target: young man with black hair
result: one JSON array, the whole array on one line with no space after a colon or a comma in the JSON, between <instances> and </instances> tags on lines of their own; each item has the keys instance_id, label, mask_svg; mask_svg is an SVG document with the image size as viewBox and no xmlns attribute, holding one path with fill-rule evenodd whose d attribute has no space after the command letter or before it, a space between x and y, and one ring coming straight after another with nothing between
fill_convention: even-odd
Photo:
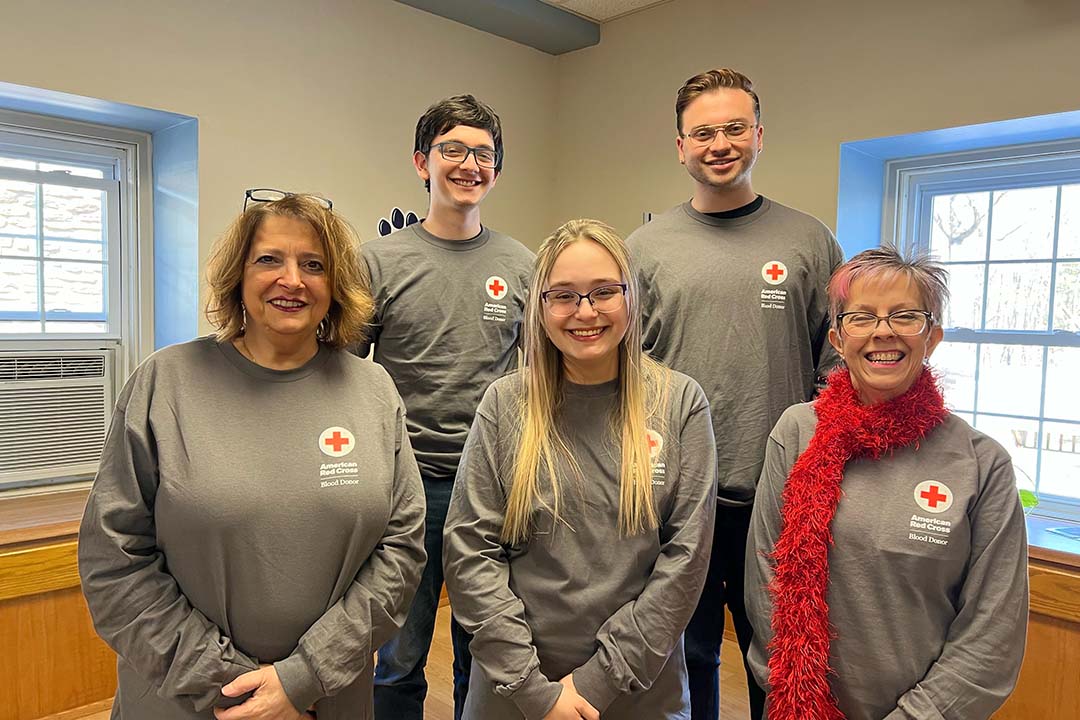
<instances>
[{"instance_id":1,"label":"young man with black hair","mask_svg":"<svg viewBox=\"0 0 1080 720\"><path fill-rule=\"evenodd\" d=\"M373 359L384 366L393 378L407 409L407 427L422 476L427 503L425 547L429 557L413 605L400 633L379 650L375 674L375 715L378 720L420 720L428 687L424 672L443 582L442 533L460 455L480 399L490 382L516 367L526 293L534 254L514 239L481 225L480 204L498 180L504 160L501 121L491 108L470 95L458 95L433 104L417 122L412 163L430 194L428 212L422 221L362 245L362 255L370 271L376 310L368 340L358 350L362 356L374 345ZM469 637L453 620L455 718L460 718L467 689L470 662Z\"/></svg>"}]
</instances>

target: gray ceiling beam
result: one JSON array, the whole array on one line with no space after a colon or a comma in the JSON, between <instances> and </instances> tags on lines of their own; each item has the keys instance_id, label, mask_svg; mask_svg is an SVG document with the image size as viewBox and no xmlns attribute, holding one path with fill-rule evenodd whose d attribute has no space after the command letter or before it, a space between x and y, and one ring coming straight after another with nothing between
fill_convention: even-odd
<instances>
[{"instance_id":1,"label":"gray ceiling beam","mask_svg":"<svg viewBox=\"0 0 1080 720\"><path fill-rule=\"evenodd\" d=\"M600 25L561 9L536 0L396 0L401 3L537 49L553 55L557 55L598 44L600 37Z\"/></svg>"}]
</instances>

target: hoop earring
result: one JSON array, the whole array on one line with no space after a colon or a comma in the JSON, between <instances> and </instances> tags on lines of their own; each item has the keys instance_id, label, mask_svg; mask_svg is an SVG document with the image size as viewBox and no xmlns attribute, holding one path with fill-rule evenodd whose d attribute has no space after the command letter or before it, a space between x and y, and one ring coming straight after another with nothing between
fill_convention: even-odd
<instances>
[{"instance_id":1,"label":"hoop earring","mask_svg":"<svg viewBox=\"0 0 1080 720\"><path fill-rule=\"evenodd\" d=\"M242 318L240 332L243 333L246 331L247 320L246 305L241 301Z\"/></svg>"},{"instance_id":2,"label":"hoop earring","mask_svg":"<svg viewBox=\"0 0 1080 720\"><path fill-rule=\"evenodd\" d=\"M326 340L329 332L329 323L327 317L324 317L319 323L317 327L316 336L318 340Z\"/></svg>"}]
</instances>

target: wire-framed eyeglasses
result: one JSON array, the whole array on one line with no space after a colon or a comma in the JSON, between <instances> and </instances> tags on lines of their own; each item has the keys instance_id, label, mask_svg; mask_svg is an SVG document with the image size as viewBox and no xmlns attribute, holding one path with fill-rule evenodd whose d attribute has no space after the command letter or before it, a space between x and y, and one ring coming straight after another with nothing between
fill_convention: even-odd
<instances>
[{"instance_id":1,"label":"wire-framed eyeglasses","mask_svg":"<svg viewBox=\"0 0 1080 720\"><path fill-rule=\"evenodd\" d=\"M757 123L749 124L740 120L721 124L695 127L682 136L698 146L704 146L712 143L721 131L729 141L741 141L749 138Z\"/></svg>"},{"instance_id":2,"label":"wire-framed eyeglasses","mask_svg":"<svg viewBox=\"0 0 1080 720\"><path fill-rule=\"evenodd\" d=\"M627 286L626 282L600 286L584 294L564 288L548 290L541 293L541 299L546 305L549 312L555 317L565 317L575 314L582 300L588 300L596 312L605 314L615 312L623 306Z\"/></svg>"},{"instance_id":3,"label":"wire-framed eyeglasses","mask_svg":"<svg viewBox=\"0 0 1080 720\"><path fill-rule=\"evenodd\" d=\"M471 147L458 142L448 141L440 143L431 146L432 149L438 149L441 156L446 160L456 163L465 163L471 153L475 159L477 166L485 168L497 168L500 154L494 149L485 147Z\"/></svg>"},{"instance_id":4,"label":"wire-framed eyeglasses","mask_svg":"<svg viewBox=\"0 0 1080 720\"><path fill-rule=\"evenodd\" d=\"M279 201L287 197L298 196L304 196L309 198L319 204L326 209L332 211L333 205L332 201L327 198L315 195L304 193L296 193L268 188L253 188L245 191L244 211L246 211L250 203L266 203Z\"/></svg>"},{"instance_id":5,"label":"wire-framed eyeglasses","mask_svg":"<svg viewBox=\"0 0 1080 720\"><path fill-rule=\"evenodd\" d=\"M837 321L842 331L852 337L867 337L873 334L881 322L885 321L890 329L898 336L916 336L924 332L933 317L932 313L920 310L900 310L885 316L879 316L866 312L845 312L837 315Z\"/></svg>"}]
</instances>

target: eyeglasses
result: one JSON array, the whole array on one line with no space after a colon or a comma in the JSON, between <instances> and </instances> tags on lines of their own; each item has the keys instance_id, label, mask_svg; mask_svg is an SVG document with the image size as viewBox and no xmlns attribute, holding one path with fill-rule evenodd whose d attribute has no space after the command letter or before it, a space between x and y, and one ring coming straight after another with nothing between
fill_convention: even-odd
<instances>
[{"instance_id":1,"label":"eyeglasses","mask_svg":"<svg viewBox=\"0 0 1080 720\"><path fill-rule=\"evenodd\" d=\"M463 163L467 161L469 154L473 155L479 167L488 168L496 168L499 160L499 153L491 148L479 147L470 147L458 142L443 142L431 146L432 150L437 148L444 159L455 163Z\"/></svg>"},{"instance_id":2,"label":"eyeglasses","mask_svg":"<svg viewBox=\"0 0 1080 720\"><path fill-rule=\"evenodd\" d=\"M733 121L721 124L697 127L682 136L689 139L698 146L703 146L713 143L718 133L722 132L729 141L739 141L747 139L757 124L748 124L742 121Z\"/></svg>"},{"instance_id":3,"label":"eyeglasses","mask_svg":"<svg viewBox=\"0 0 1080 720\"><path fill-rule=\"evenodd\" d=\"M328 210L332 210L333 204L331 200L315 195L303 193L293 193L275 189L265 188L254 188L245 191L244 212L250 203L266 203L279 201L287 197L302 195L311 199L323 207Z\"/></svg>"},{"instance_id":4,"label":"eyeglasses","mask_svg":"<svg viewBox=\"0 0 1080 720\"><path fill-rule=\"evenodd\" d=\"M575 314L582 300L588 300L595 311L599 313L611 313L620 309L623 305L627 284L620 283L601 286L593 289L589 293L583 294L567 289L558 289L548 290L541 293L542 301L546 303L549 312L555 317L565 317Z\"/></svg>"},{"instance_id":5,"label":"eyeglasses","mask_svg":"<svg viewBox=\"0 0 1080 720\"><path fill-rule=\"evenodd\" d=\"M865 312L848 312L837 314L837 321L843 332L852 337L868 337L875 332L880 322L885 321L890 329L898 336L915 336L923 333L933 317L932 313L919 310L900 310L883 317Z\"/></svg>"}]
</instances>

